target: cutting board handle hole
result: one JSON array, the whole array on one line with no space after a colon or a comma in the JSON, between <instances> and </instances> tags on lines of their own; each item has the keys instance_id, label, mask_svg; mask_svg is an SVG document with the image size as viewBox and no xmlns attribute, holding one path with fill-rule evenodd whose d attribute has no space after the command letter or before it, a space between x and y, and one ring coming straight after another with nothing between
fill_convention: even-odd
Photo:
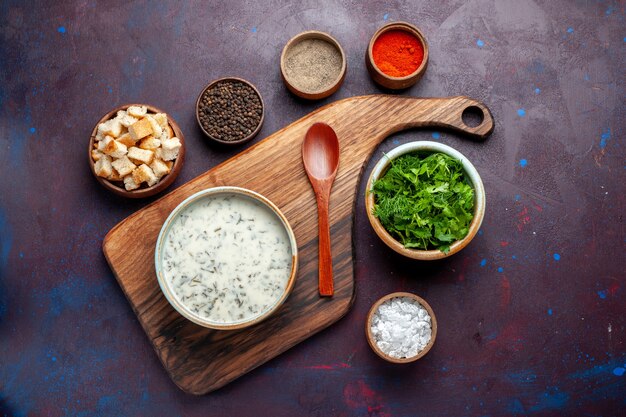
<instances>
[{"instance_id":1,"label":"cutting board handle hole","mask_svg":"<svg viewBox=\"0 0 626 417\"><path fill-rule=\"evenodd\" d=\"M481 125L484 119L484 115L483 110L476 106L469 106L463 111L462 116L462 120L465 125L471 128L477 127Z\"/></svg>"}]
</instances>

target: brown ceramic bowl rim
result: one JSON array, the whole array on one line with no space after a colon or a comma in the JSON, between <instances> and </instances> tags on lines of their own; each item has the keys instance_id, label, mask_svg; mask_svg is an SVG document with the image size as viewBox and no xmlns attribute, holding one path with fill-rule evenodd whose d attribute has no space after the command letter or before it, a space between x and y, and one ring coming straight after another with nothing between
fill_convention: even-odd
<instances>
[{"instance_id":1,"label":"brown ceramic bowl rim","mask_svg":"<svg viewBox=\"0 0 626 417\"><path fill-rule=\"evenodd\" d=\"M436 260L448 257L458 252L469 244L480 229L484 216L486 201L484 186L476 169L466 157L458 151L451 147L438 142L426 141L417 141L406 143L394 148L379 160L371 173L366 186L365 201L366 213L371 225L376 233L386 245L398 253L407 257L418 260ZM415 152L434 153L439 152L444 153L458 160L462 163L468 179L472 183L475 192L474 209L474 215L469 227L468 233L463 239L456 241L451 245L448 254L437 249L433 250L420 250L407 248L398 241L386 230L377 217L371 214L375 203L374 195L371 191L374 181L383 175L392 160L402 155Z\"/></svg>"},{"instance_id":2,"label":"brown ceramic bowl rim","mask_svg":"<svg viewBox=\"0 0 626 417\"><path fill-rule=\"evenodd\" d=\"M237 145L245 143L253 139L258 133L263 125L265 113L265 107L263 99L259 91L254 84L244 79L236 77L223 77L209 82L201 91L196 101L196 110L195 110L197 122L202 132L210 139L218 143L225 145ZM240 82L249 86L256 92L261 104L261 117L255 129L247 136L241 139L230 141L216 138L207 132L201 123L199 115L200 109L200 101L205 92L213 87L217 84L226 81L233 81Z\"/></svg>"},{"instance_id":3,"label":"brown ceramic bowl rim","mask_svg":"<svg viewBox=\"0 0 626 417\"><path fill-rule=\"evenodd\" d=\"M232 186L219 186L205 189L197 192L186 198L173 209L163 224L158 236L155 248L155 269L158 283L165 297L173 308L185 318L201 326L217 330L235 330L245 328L256 324L268 318L280 308L292 291L296 281L298 262L298 248L294 232L286 217L274 203L264 196L254 191L244 188ZM177 297L162 273L161 260L163 245L170 228L177 216L191 204L201 199L221 194L238 194L256 201L271 210L280 220L289 238L292 255L292 263L290 275L284 291L280 298L264 313L251 319L230 324L216 323L202 318L190 311Z\"/></svg>"},{"instance_id":4,"label":"brown ceramic bowl rim","mask_svg":"<svg viewBox=\"0 0 626 417\"><path fill-rule=\"evenodd\" d=\"M325 32L314 30L307 30L299 33L291 38L285 45L281 53L280 62L280 69L283 80L294 90L300 93L302 98L309 98L309 96L317 96L323 98L336 90L338 86L342 83L346 73L347 63L345 54L339 42L332 36ZM307 39L319 39L328 42L340 52L341 58L341 70L335 81L327 88L316 90L304 90L295 86L286 73L285 68L286 55L289 50L297 44Z\"/></svg>"},{"instance_id":5,"label":"brown ceramic bowl rim","mask_svg":"<svg viewBox=\"0 0 626 417\"><path fill-rule=\"evenodd\" d=\"M395 292L384 296L374 303L367 314L366 325L366 336L368 343L374 352L380 357L392 363L402 364L416 361L426 355L431 349L434 344L437 334L437 322L436 317L432 308L424 299L414 294L406 292ZM425 347L414 356L405 358L394 358L384 353L376 344L374 340L374 337L371 332L371 324L374 314L383 303L394 298L406 298L404 297L412 299L420 303L427 311L431 318L431 338Z\"/></svg>"},{"instance_id":6,"label":"brown ceramic bowl rim","mask_svg":"<svg viewBox=\"0 0 626 417\"><path fill-rule=\"evenodd\" d=\"M382 77L391 81L402 81L409 80L423 73L426 69L428 58L428 44L425 37L417 27L407 22L399 21L395 22L391 22L383 26L376 31L370 40L368 47L368 58L372 65L373 70ZM417 69L413 72L403 77L397 77L391 76L381 71L376 64L373 57L373 45L380 35L391 30L401 30L409 33L416 37L421 42L424 53L422 61Z\"/></svg>"},{"instance_id":7,"label":"brown ceramic bowl rim","mask_svg":"<svg viewBox=\"0 0 626 417\"><path fill-rule=\"evenodd\" d=\"M118 106L104 115L95 125L91 133L89 142L88 157L91 172L102 186L108 190L120 196L131 198L142 198L152 196L159 193L171 185L178 175L184 162L185 150L186 148L183 134L175 120L166 112L154 106L147 104L132 103ZM164 113L167 115L168 123L175 135L180 141L182 145L172 167L171 171L162 178L159 182L152 186L129 191L113 182L97 175L95 171L95 162L92 157L92 152L99 125L113 118L121 110L126 110L132 106L145 106L150 113Z\"/></svg>"}]
</instances>

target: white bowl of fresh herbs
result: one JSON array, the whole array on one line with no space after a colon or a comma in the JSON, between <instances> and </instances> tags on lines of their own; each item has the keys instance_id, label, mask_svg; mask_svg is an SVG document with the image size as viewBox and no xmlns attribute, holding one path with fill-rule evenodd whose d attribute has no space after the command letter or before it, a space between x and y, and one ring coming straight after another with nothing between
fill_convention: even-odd
<instances>
[{"instance_id":1,"label":"white bowl of fresh herbs","mask_svg":"<svg viewBox=\"0 0 626 417\"><path fill-rule=\"evenodd\" d=\"M476 169L466 157L456 150L439 142L420 141L403 144L386 153L373 169L366 188L366 209L369 220L377 235L393 250L410 258L422 260L434 260L447 257L463 249L477 233L483 220L485 208L485 193L482 181Z\"/></svg>"}]
</instances>

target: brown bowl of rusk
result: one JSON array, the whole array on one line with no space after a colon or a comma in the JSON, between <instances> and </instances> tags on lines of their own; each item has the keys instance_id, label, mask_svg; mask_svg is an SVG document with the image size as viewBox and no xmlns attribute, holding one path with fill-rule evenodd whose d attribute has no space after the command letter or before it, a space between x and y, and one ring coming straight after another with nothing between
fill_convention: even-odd
<instances>
[{"instance_id":1,"label":"brown bowl of rusk","mask_svg":"<svg viewBox=\"0 0 626 417\"><path fill-rule=\"evenodd\" d=\"M386 153L376 164L368 180L365 196L365 206L368 219L375 232L386 245L396 252L411 259L422 260L438 260L457 253L468 245L475 236L480 228L485 214L486 197L484 187L478 171L468 159L456 149L438 142L428 141L417 141L403 144ZM438 249L428 250L423 250L406 247L387 231L379 219L373 214L376 203L373 191L373 183L385 174L394 159L402 155L416 153L433 153L440 152L460 161L465 172L467 180L474 188L474 206L473 217L470 223L468 231L464 238L452 243L448 252L444 252Z\"/></svg>"},{"instance_id":2,"label":"brown bowl of rusk","mask_svg":"<svg viewBox=\"0 0 626 417\"><path fill-rule=\"evenodd\" d=\"M169 114L158 108L147 104L125 104L115 108L103 116L95 125L91 133L88 150L88 157L90 169L95 178L103 187L117 195L129 198L143 198L155 195L163 191L172 184L180 172L184 162L185 150L185 146L184 137L180 128L176 122ZM163 176L157 183L152 186L147 186L147 184L142 184L140 188L131 191L125 189L123 182L119 181L111 181L96 174L95 166L95 162L92 157L92 152L95 143L99 125L115 117L118 111L125 110L132 106L145 106L150 113L163 113L167 114L167 121L169 126L172 130L175 137L179 139L182 145L179 150L177 158L174 161L169 173Z\"/></svg>"},{"instance_id":3,"label":"brown bowl of rusk","mask_svg":"<svg viewBox=\"0 0 626 417\"><path fill-rule=\"evenodd\" d=\"M247 142L251 140L257 135L261 128L264 120L265 109L263 100L261 95L257 88L249 81L235 77L225 77L212 81L203 88L196 101L196 119L201 130L207 137L213 141L223 145L239 145ZM211 134L212 129L217 127L213 121L212 123L209 119L203 120L204 117L210 118L212 115L201 114L201 105L205 95L208 91L216 88L225 83L240 83L252 93L256 94L261 111L260 117L257 122L255 116L236 115L239 117L248 117L252 122L257 123L253 126L243 126L242 129L247 128L245 135L234 139L226 139L226 136L222 137L220 133Z\"/></svg>"},{"instance_id":4,"label":"brown bowl of rusk","mask_svg":"<svg viewBox=\"0 0 626 417\"><path fill-rule=\"evenodd\" d=\"M289 40L282 51L280 59L281 78L290 92L299 97L310 100L318 100L330 96L340 88L345 78L347 62L344 52L338 41L330 35L324 32L311 30L300 33Z\"/></svg>"},{"instance_id":5,"label":"brown bowl of rusk","mask_svg":"<svg viewBox=\"0 0 626 417\"><path fill-rule=\"evenodd\" d=\"M430 350L434 344L437 333L437 321L434 312L429 304L422 298L414 294L406 292L396 292L384 296L374 303L367 315L365 332L368 343L372 349L378 356L387 361L393 363L401 364L413 362L425 356ZM430 317L430 321L431 331L430 338L426 345L414 355L406 357L394 357L384 352L378 344L379 342L372 328L375 314L379 311L380 306L395 298L407 298L419 304L427 312Z\"/></svg>"},{"instance_id":6,"label":"brown bowl of rusk","mask_svg":"<svg viewBox=\"0 0 626 417\"><path fill-rule=\"evenodd\" d=\"M365 56L366 66L370 75L375 82L381 86L389 89L396 90L404 89L413 85L422 78L427 68L429 51L428 44L425 37L417 27L407 22L393 22L385 25L376 31L369 42ZM391 31L399 31L404 32L417 39L421 45L423 52L423 57L421 62L413 72L404 76L398 77L389 75L381 70L375 62L373 50L376 42L380 36Z\"/></svg>"}]
</instances>

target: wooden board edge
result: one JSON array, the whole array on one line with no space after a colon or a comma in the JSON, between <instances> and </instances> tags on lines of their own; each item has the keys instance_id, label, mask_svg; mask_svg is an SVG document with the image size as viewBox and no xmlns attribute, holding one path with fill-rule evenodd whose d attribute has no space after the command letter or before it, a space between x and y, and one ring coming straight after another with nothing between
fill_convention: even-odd
<instances>
[{"instance_id":1,"label":"wooden board edge","mask_svg":"<svg viewBox=\"0 0 626 417\"><path fill-rule=\"evenodd\" d=\"M118 223L104 238L102 246L102 250L106 261L113 274L117 283L124 295L134 314L135 318L139 323L150 345L154 351L167 375L175 383L176 383L173 378L166 363L165 362L153 339L150 335L149 330L141 319L135 305L130 298L125 288L114 269L108 252L108 248L106 244L110 234L122 224Z\"/></svg>"},{"instance_id":2,"label":"wooden board edge","mask_svg":"<svg viewBox=\"0 0 626 417\"><path fill-rule=\"evenodd\" d=\"M166 371L176 386L186 393L197 396L205 395L213 392L229 384L234 382L238 379L258 368L277 358L285 352L299 344L308 340L313 336L326 330L344 317L352 309L356 294L354 278L354 272L352 279L353 280L352 293L350 299L348 299L345 308L342 309L340 314L333 318L332 320L320 327L311 331L305 338L283 346L285 348L279 351L273 356L249 368L234 379L226 381L221 381L215 385L209 386L206 390L195 391L182 386L174 379L166 367Z\"/></svg>"}]
</instances>

